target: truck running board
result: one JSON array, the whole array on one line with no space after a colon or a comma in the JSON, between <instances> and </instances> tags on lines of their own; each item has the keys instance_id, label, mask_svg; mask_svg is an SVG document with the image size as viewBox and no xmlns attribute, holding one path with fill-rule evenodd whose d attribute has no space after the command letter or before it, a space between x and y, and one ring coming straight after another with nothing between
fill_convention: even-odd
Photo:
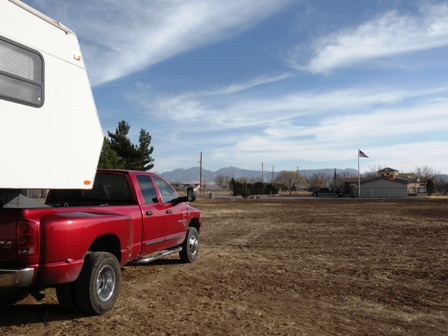
<instances>
[{"instance_id":1,"label":"truck running board","mask_svg":"<svg viewBox=\"0 0 448 336\"><path fill-rule=\"evenodd\" d=\"M143 264L151 262L165 257L174 253L179 252L183 249L179 246L169 250L165 250L159 253L146 256L139 259L136 259L129 263L130 264Z\"/></svg>"}]
</instances>

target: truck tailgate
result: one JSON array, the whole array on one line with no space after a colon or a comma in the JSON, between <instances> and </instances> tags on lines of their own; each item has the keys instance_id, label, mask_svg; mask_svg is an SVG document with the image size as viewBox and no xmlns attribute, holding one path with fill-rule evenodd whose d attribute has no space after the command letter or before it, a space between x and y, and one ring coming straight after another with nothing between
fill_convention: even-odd
<instances>
[{"instance_id":1,"label":"truck tailgate","mask_svg":"<svg viewBox=\"0 0 448 336\"><path fill-rule=\"evenodd\" d=\"M0 264L11 263L15 263L17 260L17 252L16 239L17 231L16 226L18 214L19 210L15 209L2 209L0 212Z\"/></svg>"}]
</instances>

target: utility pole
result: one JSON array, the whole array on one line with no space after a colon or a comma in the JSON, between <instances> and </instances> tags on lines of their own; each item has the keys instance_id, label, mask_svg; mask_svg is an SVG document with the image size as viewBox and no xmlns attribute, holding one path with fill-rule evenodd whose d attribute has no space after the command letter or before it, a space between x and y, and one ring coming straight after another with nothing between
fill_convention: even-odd
<instances>
[{"instance_id":1,"label":"utility pole","mask_svg":"<svg viewBox=\"0 0 448 336\"><path fill-rule=\"evenodd\" d=\"M202 150L200 153L200 162L199 160L200 166L200 178L199 176L200 182L200 191L201 195L203 193L202 190Z\"/></svg>"},{"instance_id":2,"label":"utility pole","mask_svg":"<svg viewBox=\"0 0 448 336\"><path fill-rule=\"evenodd\" d=\"M260 164L262 164L261 168L262 166L262 171L261 176L262 180L261 181L263 185L264 179L263 173L264 174L263 162Z\"/></svg>"},{"instance_id":3,"label":"utility pole","mask_svg":"<svg viewBox=\"0 0 448 336\"><path fill-rule=\"evenodd\" d=\"M264 192L264 172L263 163L262 161L262 165L261 167L262 171L261 178L261 184L262 188L261 192L262 196Z\"/></svg>"},{"instance_id":4,"label":"utility pole","mask_svg":"<svg viewBox=\"0 0 448 336\"><path fill-rule=\"evenodd\" d=\"M299 166L297 166L296 171L296 176L294 180L294 185L296 189L297 195L299 192L299 184L300 180L299 175L300 177L299 172Z\"/></svg>"}]
</instances>

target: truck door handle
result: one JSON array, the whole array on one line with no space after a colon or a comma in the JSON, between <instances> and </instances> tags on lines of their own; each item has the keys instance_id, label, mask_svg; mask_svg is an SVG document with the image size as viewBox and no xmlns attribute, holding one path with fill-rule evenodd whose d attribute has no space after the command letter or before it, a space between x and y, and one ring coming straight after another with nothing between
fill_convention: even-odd
<instances>
[{"instance_id":1,"label":"truck door handle","mask_svg":"<svg viewBox=\"0 0 448 336\"><path fill-rule=\"evenodd\" d=\"M147 210L146 215L149 216L153 215L153 212L152 211L148 211Z\"/></svg>"},{"instance_id":2,"label":"truck door handle","mask_svg":"<svg viewBox=\"0 0 448 336\"><path fill-rule=\"evenodd\" d=\"M166 210L166 214L171 214L173 212L170 210Z\"/></svg>"}]
</instances>

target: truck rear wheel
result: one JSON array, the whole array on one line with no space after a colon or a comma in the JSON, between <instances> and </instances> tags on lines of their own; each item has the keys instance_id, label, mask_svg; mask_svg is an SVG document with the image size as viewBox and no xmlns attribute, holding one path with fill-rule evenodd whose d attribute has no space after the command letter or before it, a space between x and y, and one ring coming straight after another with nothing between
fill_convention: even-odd
<instances>
[{"instance_id":1,"label":"truck rear wheel","mask_svg":"<svg viewBox=\"0 0 448 336\"><path fill-rule=\"evenodd\" d=\"M80 310L87 314L96 315L102 314L112 309L117 300L121 282L121 273L119 263L115 256L110 253L104 252L95 252L86 256L82 270L80 275L76 282L76 300Z\"/></svg>"},{"instance_id":2,"label":"truck rear wheel","mask_svg":"<svg viewBox=\"0 0 448 336\"><path fill-rule=\"evenodd\" d=\"M196 228L190 226L187 230L187 234L185 239L181 246L182 246L182 250L179 253L181 260L186 263L190 263L196 260L198 256L199 250L199 234Z\"/></svg>"}]
</instances>

